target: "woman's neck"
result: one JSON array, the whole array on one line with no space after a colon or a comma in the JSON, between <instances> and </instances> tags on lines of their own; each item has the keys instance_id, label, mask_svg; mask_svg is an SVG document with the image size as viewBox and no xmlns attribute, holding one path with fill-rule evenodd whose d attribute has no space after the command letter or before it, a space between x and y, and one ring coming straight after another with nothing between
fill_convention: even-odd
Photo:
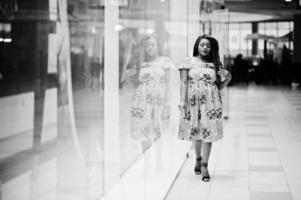
<instances>
[{"instance_id":1,"label":"woman's neck","mask_svg":"<svg viewBox=\"0 0 301 200\"><path fill-rule=\"evenodd\" d=\"M198 59L202 62L206 63L211 62L209 58L209 56L197 56Z\"/></svg>"},{"instance_id":2,"label":"woman's neck","mask_svg":"<svg viewBox=\"0 0 301 200\"><path fill-rule=\"evenodd\" d=\"M205 56L199 55L198 58L203 62L210 62L210 57L209 56Z\"/></svg>"}]
</instances>

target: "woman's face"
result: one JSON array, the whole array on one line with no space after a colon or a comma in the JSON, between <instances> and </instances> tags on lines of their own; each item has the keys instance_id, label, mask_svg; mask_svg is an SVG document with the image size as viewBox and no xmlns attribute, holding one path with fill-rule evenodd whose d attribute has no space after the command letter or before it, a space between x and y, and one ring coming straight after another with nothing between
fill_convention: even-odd
<instances>
[{"instance_id":1,"label":"woman's face","mask_svg":"<svg viewBox=\"0 0 301 200\"><path fill-rule=\"evenodd\" d=\"M205 38L204 38L202 39L201 39L199 43L198 48L199 55L204 56L208 56L211 50L211 44L209 40Z\"/></svg>"},{"instance_id":2,"label":"woman's face","mask_svg":"<svg viewBox=\"0 0 301 200\"><path fill-rule=\"evenodd\" d=\"M146 41L146 45L145 49L147 56L154 57L152 56L157 56L158 50L158 46L156 40L153 38L151 38Z\"/></svg>"}]
</instances>

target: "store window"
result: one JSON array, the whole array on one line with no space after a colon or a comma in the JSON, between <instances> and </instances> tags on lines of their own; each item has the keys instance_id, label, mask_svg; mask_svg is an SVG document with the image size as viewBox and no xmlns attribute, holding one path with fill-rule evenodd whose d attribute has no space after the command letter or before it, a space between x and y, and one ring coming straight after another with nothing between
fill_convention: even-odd
<instances>
[{"instance_id":1,"label":"store window","mask_svg":"<svg viewBox=\"0 0 301 200\"><path fill-rule=\"evenodd\" d=\"M155 88L161 99L168 99L168 105L177 105L179 97L179 75L176 68L187 56L191 56L192 48L197 36L204 33L211 34L219 39L223 59L228 51L228 26L223 26L226 22L227 11L213 11L220 8L218 0L215 5L210 1L188 0L183 1L173 0L100 0L31 0L2 0L0 4L0 53L1 62L0 69L0 135L1 193L0 199L54 199L62 197L69 199L97 199L114 186L145 152L152 148L155 141L160 140L164 135L163 126L152 126L152 131L163 130L154 137L152 142L144 142L133 138L133 126L138 126L147 121L131 125L133 107L138 105L134 102L141 80L140 73L147 60L145 55L149 50L145 45L151 46L156 41L157 54L168 60L167 69L153 72L159 74L163 72L168 75L168 86ZM177 123L176 112L167 106L161 106L162 118L166 119L170 131L175 134ZM150 117L157 113L150 113ZM5 167L12 163L12 167Z\"/></svg>"},{"instance_id":2,"label":"store window","mask_svg":"<svg viewBox=\"0 0 301 200\"><path fill-rule=\"evenodd\" d=\"M230 46L230 51L232 56L237 56L235 55L241 54L246 57L250 56L251 52L251 42L252 41L248 40L248 35L250 35L252 31L250 23L232 23L234 24L230 24L229 33L230 40L229 48Z\"/></svg>"}]
</instances>

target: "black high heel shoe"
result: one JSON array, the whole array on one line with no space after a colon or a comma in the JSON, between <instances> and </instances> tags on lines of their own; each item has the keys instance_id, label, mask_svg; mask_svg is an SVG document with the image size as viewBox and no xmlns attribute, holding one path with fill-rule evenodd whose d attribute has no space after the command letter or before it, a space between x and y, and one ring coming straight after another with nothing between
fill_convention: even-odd
<instances>
[{"instance_id":1,"label":"black high heel shoe","mask_svg":"<svg viewBox=\"0 0 301 200\"><path fill-rule=\"evenodd\" d=\"M202 162L201 161L202 175L202 181L207 182L211 181L210 180L210 177L207 166L208 166L208 163Z\"/></svg>"},{"instance_id":2,"label":"black high heel shoe","mask_svg":"<svg viewBox=\"0 0 301 200\"><path fill-rule=\"evenodd\" d=\"M201 173L201 165L202 157L198 157L197 159L196 157L196 165L195 163L194 171L196 175L200 175Z\"/></svg>"}]
</instances>

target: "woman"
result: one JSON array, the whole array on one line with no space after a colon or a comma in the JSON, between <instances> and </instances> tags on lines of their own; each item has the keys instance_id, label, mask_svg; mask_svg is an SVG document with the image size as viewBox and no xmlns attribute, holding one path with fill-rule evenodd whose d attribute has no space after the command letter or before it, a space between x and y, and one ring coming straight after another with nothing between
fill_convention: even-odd
<instances>
[{"instance_id":1,"label":"woman","mask_svg":"<svg viewBox=\"0 0 301 200\"><path fill-rule=\"evenodd\" d=\"M193 53L193 57L185 60L179 67L181 78L181 99L179 107L181 111L181 117L179 131L179 139L193 140L194 144L196 157L196 164L194 170L196 174L202 174L202 180L206 182L210 181L210 176L207 167L213 141L221 139L223 135L222 118L222 103L220 94L220 90L224 88L228 84L231 79L231 75L225 70L223 70L219 55L219 46L217 40L211 36L203 35L198 37L194 45Z\"/></svg>"},{"instance_id":2,"label":"woman","mask_svg":"<svg viewBox=\"0 0 301 200\"><path fill-rule=\"evenodd\" d=\"M154 140L161 136L162 132L167 128L169 117L169 104L168 106L169 98L169 70L174 67L169 58L159 56L160 53L158 43L155 37L149 35L143 42L142 59L142 63L139 69L139 84L135 92L131 108L130 127L131 134L133 138L142 141L142 148L144 152Z\"/></svg>"}]
</instances>

